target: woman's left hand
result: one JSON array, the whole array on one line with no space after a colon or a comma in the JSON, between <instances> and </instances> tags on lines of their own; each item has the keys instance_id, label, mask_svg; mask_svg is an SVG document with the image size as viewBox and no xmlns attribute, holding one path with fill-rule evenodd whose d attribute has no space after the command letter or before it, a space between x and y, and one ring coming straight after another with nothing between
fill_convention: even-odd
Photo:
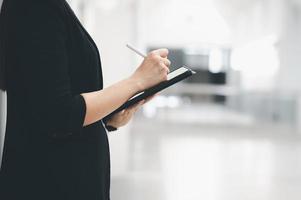
<instances>
[{"instance_id":1,"label":"woman's left hand","mask_svg":"<svg viewBox=\"0 0 301 200\"><path fill-rule=\"evenodd\" d=\"M141 106L149 101L155 97L157 95L154 95L146 99L141 101L134 105L117 113L110 118L107 123L107 125L114 126L112 127L119 128L126 125L132 118L134 114L138 111Z\"/></svg>"}]
</instances>

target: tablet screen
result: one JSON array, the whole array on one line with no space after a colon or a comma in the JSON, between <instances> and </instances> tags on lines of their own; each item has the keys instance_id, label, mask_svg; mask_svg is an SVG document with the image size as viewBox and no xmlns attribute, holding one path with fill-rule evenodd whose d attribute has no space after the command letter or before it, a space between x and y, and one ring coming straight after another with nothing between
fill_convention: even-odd
<instances>
[{"instance_id":1,"label":"tablet screen","mask_svg":"<svg viewBox=\"0 0 301 200\"><path fill-rule=\"evenodd\" d=\"M167 81L168 79L168 81L180 75L181 74L182 74L188 71L188 69L183 67L182 67L168 74Z\"/></svg>"}]
</instances>

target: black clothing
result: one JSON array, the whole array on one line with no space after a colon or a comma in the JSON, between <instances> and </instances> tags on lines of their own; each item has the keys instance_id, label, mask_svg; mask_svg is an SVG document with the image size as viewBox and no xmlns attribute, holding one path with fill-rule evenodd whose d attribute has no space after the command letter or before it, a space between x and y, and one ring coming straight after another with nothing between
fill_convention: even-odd
<instances>
[{"instance_id":1,"label":"black clothing","mask_svg":"<svg viewBox=\"0 0 301 200\"><path fill-rule=\"evenodd\" d=\"M80 94L103 89L101 64L97 47L89 35L82 26L65 0L4 0L3 11L1 15L1 25L0 30L4 32L5 42L5 58L7 85L8 110L6 134L2 167L0 174L0 200L11 200L105 200L109 200L110 170L109 144L106 131L101 120L87 127L83 127L86 110L85 101Z\"/></svg>"}]
</instances>

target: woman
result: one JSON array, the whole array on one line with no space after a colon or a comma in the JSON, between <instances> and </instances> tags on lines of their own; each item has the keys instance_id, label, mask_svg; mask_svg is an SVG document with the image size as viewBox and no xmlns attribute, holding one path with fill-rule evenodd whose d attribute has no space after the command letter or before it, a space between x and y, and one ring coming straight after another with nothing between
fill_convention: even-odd
<instances>
[{"instance_id":1,"label":"woman","mask_svg":"<svg viewBox=\"0 0 301 200\"><path fill-rule=\"evenodd\" d=\"M109 200L110 170L109 149L107 137L103 122L107 126L118 128L126 124L140 106L146 102L141 102L133 107L114 115L111 119L102 119L137 93L167 79L168 67L171 63L167 58L169 52L165 49L153 51L143 62L131 76L107 88L103 89L101 66L99 55L96 45L80 23L65 0L4 0L1 15L1 29L0 75L1 89L7 91L8 110L6 134L2 167L0 175L0 200L17 200L21 199L30 200L56 200L61 199L105 200Z\"/></svg>"}]
</instances>

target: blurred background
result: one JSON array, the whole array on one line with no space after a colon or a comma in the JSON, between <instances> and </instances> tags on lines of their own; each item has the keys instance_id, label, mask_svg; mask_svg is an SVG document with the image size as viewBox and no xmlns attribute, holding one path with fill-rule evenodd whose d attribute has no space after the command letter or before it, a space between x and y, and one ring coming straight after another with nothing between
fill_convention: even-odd
<instances>
[{"instance_id":1,"label":"blurred background","mask_svg":"<svg viewBox=\"0 0 301 200\"><path fill-rule=\"evenodd\" d=\"M127 42L146 52L161 47L169 48L172 70L185 65L198 72L195 76L163 92L139 111L130 125L115 132L109 133L112 159L112 179L111 192L112 200L214 200L296 200L301 198L301 40L301 1L297 0L184 0L70 0L69 2L78 16L98 45L102 57L105 87L130 75L143 60L124 47ZM4 117L0 128L4 128ZM5 104L5 100L0 99L0 103Z\"/></svg>"}]
</instances>

